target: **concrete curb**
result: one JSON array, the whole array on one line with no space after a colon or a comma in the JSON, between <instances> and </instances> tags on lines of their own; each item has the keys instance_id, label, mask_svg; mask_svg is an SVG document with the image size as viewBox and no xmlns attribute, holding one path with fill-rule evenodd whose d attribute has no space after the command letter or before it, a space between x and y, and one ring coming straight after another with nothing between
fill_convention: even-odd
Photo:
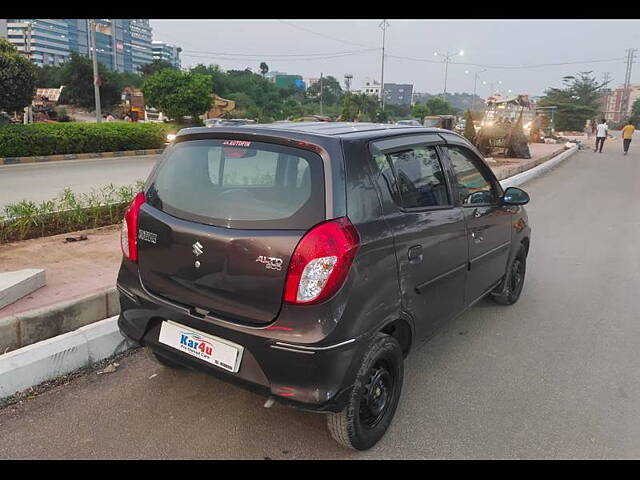
<instances>
[{"instance_id":1,"label":"concrete curb","mask_svg":"<svg viewBox=\"0 0 640 480\"><path fill-rule=\"evenodd\" d=\"M118 295L115 287L109 287L98 292L45 307L5 317L0 318L0 354L5 351L18 349L68 332L103 319L119 314L120 309Z\"/></svg>"},{"instance_id":2,"label":"concrete curb","mask_svg":"<svg viewBox=\"0 0 640 480\"><path fill-rule=\"evenodd\" d=\"M22 348L0 356L0 399L7 397L15 393L56 377L70 373L78 369L91 366L99 361L127 350L135 345L120 334L117 325L118 315L83 327L72 332L57 336Z\"/></svg>"},{"instance_id":3,"label":"concrete curb","mask_svg":"<svg viewBox=\"0 0 640 480\"><path fill-rule=\"evenodd\" d=\"M544 174L574 154L578 151L578 146L576 145L559 154L547 161L535 167L500 181L501 186L504 188L519 186L527 182Z\"/></svg>"},{"instance_id":4,"label":"concrete curb","mask_svg":"<svg viewBox=\"0 0 640 480\"><path fill-rule=\"evenodd\" d=\"M65 154L41 156L13 157L0 157L0 165L11 165L32 163L45 162L50 162L80 159L107 158L132 156L155 155L160 154L164 151L164 147L160 149L152 149L125 151L113 152L84 153L76 154Z\"/></svg>"}]
</instances>

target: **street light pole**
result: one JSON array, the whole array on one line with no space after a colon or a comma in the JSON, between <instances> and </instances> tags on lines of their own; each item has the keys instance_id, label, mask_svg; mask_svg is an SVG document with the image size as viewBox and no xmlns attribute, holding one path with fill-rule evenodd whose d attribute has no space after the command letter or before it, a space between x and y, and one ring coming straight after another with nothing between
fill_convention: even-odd
<instances>
[{"instance_id":1,"label":"street light pole","mask_svg":"<svg viewBox=\"0 0 640 480\"><path fill-rule=\"evenodd\" d=\"M94 20L90 21L91 31L92 55L94 83L95 108L96 112L96 119L97 123L101 123L102 116L101 113L100 97L99 84L99 77L97 60L96 37L96 24Z\"/></svg>"},{"instance_id":2,"label":"street light pole","mask_svg":"<svg viewBox=\"0 0 640 480\"><path fill-rule=\"evenodd\" d=\"M472 100L472 105L471 110L475 112L475 101L477 89L477 81L479 77L480 74L486 71L487 71L487 69L483 69L474 73L474 88ZM466 70L465 73L470 73L469 70Z\"/></svg>"},{"instance_id":3,"label":"street light pole","mask_svg":"<svg viewBox=\"0 0 640 480\"><path fill-rule=\"evenodd\" d=\"M381 110L384 110L384 69L385 49L386 29L390 25L385 19L378 25L383 31L382 53L381 70L380 98Z\"/></svg>"},{"instance_id":4,"label":"street light pole","mask_svg":"<svg viewBox=\"0 0 640 480\"><path fill-rule=\"evenodd\" d=\"M450 54L448 51L444 54L438 52L434 52L434 56L440 56L444 57L445 69L444 87L443 96L443 101L446 101L446 95L448 72L448 65L451 60L455 56L463 56L465 51L461 50L456 54Z\"/></svg>"}]
</instances>

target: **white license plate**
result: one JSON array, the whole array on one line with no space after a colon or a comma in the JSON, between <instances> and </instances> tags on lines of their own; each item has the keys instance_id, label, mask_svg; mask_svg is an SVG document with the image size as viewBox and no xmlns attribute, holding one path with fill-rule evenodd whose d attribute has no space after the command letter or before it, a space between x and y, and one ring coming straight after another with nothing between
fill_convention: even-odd
<instances>
[{"instance_id":1,"label":"white license plate","mask_svg":"<svg viewBox=\"0 0 640 480\"><path fill-rule=\"evenodd\" d=\"M231 372L236 373L239 369L243 351L243 347L234 343L201 332L171 321L163 321L160 329L159 342Z\"/></svg>"}]
</instances>

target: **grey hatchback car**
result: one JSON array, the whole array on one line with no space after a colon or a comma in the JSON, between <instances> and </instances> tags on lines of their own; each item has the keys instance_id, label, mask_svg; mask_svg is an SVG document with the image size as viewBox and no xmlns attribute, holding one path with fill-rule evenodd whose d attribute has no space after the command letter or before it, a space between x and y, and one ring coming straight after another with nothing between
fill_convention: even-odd
<instances>
[{"instance_id":1,"label":"grey hatchback car","mask_svg":"<svg viewBox=\"0 0 640 480\"><path fill-rule=\"evenodd\" d=\"M394 416L403 384L403 362L412 347L488 294L500 304L514 304L522 292L531 232L524 206L529 196L517 187L504 190L477 150L462 137L448 130L361 123L314 122L230 127L182 129L165 152L125 214L121 238L123 258L117 281L121 307L118 324L123 335L147 347L157 361L168 367L196 369L253 390L285 404L326 414L331 435L342 445L359 450L369 449L383 436Z\"/></svg>"}]
</instances>

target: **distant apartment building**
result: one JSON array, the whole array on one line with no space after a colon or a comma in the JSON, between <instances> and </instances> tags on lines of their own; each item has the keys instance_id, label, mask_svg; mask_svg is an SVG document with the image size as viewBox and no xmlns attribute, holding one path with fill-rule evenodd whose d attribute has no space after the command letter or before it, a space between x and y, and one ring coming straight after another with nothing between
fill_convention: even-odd
<instances>
[{"instance_id":1,"label":"distant apartment building","mask_svg":"<svg viewBox=\"0 0 640 480\"><path fill-rule=\"evenodd\" d=\"M411 106L412 102L413 88L413 84L406 84L384 83L384 103L390 105Z\"/></svg>"},{"instance_id":2,"label":"distant apartment building","mask_svg":"<svg viewBox=\"0 0 640 480\"><path fill-rule=\"evenodd\" d=\"M90 19L7 19L8 40L12 43L36 65L57 65L68 59L72 52L88 56L92 52L90 23ZM96 57L107 69L128 72L136 72L140 66L152 62L153 58L151 30L148 19L96 19Z\"/></svg>"},{"instance_id":3,"label":"distant apartment building","mask_svg":"<svg viewBox=\"0 0 640 480\"><path fill-rule=\"evenodd\" d=\"M5 19L0 19L0 38L7 38L7 20Z\"/></svg>"},{"instance_id":4,"label":"distant apartment building","mask_svg":"<svg viewBox=\"0 0 640 480\"><path fill-rule=\"evenodd\" d=\"M601 110L606 120L615 123L623 121L630 115L633 104L640 96L640 85L629 85L629 99L626 110L624 112L622 106L624 92L624 88L620 87L614 90L606 90L599 99Z\"/></svg>"},{"instance_id":5,"label":"distant apartment building","mask_svg":"<svg viewBox=\"0 0 640 480\"><path fill-rule=\"evenodd\" d=\"M361 93L368 95L375 96L376 98L380 98L380 83L374 80L370 79L365 79L364 84L360 90Z\"/></svg>"},{"instance_id":6,"label":"distant apartment building","mask_svg":"<svg viewBox=\"0 0 640 480\"><path fill-rule=\"evenodd\" d=\"M180 53L182 50L181 48L173 45L168 44L162 41L153 40L152 42L153 60L163 60L169 62L173 66L177 68L181 68Z\"/></svg>"}]
</instances>

